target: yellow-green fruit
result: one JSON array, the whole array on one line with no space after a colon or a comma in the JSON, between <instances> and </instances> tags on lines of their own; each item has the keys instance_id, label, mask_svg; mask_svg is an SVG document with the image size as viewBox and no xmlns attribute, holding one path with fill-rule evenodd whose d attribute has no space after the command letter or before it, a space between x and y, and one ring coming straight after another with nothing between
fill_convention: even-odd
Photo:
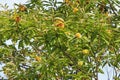
<instances>
[{"instance_id":1,"label":"yellow-green fruit","mask_svg":"<svg viewBox=\"0 0 120 80\"><path fill-rule=\"evenodd\" d=\"M63 29L65 25L64 22L65 21L61 18L57 17L54 19L54 26L59 27L57 28Z\"/></svg>"},{"instance_id":2,"label":"yellow-green fruit","mask_svg":"<svg viewBox=\"0 0 120 80\"><path fill-rule=\"evenodd\" d=\"M78 8L74 8L73 11L74 13L78 12Z\"/></svg>"},{"instance_id":3,"label":"yellow-green fruit","mask_svg":"<svg viewBox=\"0 0 120 80\"><path fill-rule=\"evenodd\" d=\"M15 20L17 23L20 22L21 19L18 15L15 19Z\"/></svg>"},{"instance_id":4,"label":"yellow-green fruit","mask_svg":"<svg viewBox=\"0 0 120 80\"><path fill-rule=\"evenodd\" d=\"M82 37L80 33L76 33L75 36L77 38L81 38Z\"/></svg>"},{"instance_id":5,"label":"yellow-green fruit","mask_svg":"<svg viewBox=\"0 0 120 80\"><path fill-rule=\"evenodd\" d=\"M89 53L89 50L88 49L84 49L83 51L82 49L82 53L86 55L90 54Z\"/></svg>"},{"instance_id":6,"label":"yellow-green fruit","mask_svg":"<svg viewBox=\"0 0 120 80\"><path fill-rule=\"evenodd\" d=\"M82 61L78 61L78 66L82 66L84 62Z\"/></svg>"},{"instance_id":7,"label":"yellow-green fruit","mask_svg":"<svg viewBox=\"0 0 120 80\"><path fill-rule=\"evenodd\" d=\"M27 7L24 5L19 5L19 11L23 11L27 10Z\"/></svg>"},{"instance_id":8,"label":"yellow-green fruit","mask_svg":"<svg viewBox=\"0 0 120 80\"><path fill-rule=\"evenodd\" d=\"M58 23L56 26L62 29L64 28L64 23Z\"/></svg>"},{"instance_id":9,"label":"yellow-green fruit","mask_svg":"<svg viewBox=\"0 0 120 80\"><path fill-rule=\"evenodd\" d=\"M36 56L35 59L37 61L41 61L41 57Z\"/></svg>"},{"instance_id":10,"label":"yellow-green fruit","mask_svg":"<svg viewBox=\"0 0 120 80\"><path fill-rule=\"evenodd\" d=\"M65 3L69 3L69 0L64 0Z\"/></svg>"},{"instance_id":11,"label":"yellow-green fruit","mask_svg":"<svg viewBox=\"0 0 120 80\"><path fill-rule=\"evenodd\" d=\"M112 31L110 30L106 30L106 31L108 34L112 34Z\"/></svg>"}]
</instances>

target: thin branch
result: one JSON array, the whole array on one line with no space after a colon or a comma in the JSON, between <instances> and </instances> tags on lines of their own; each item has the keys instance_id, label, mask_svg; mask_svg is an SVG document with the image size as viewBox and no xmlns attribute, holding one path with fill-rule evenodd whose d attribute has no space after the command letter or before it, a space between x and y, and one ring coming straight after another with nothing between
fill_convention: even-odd
<instances>
[{"instance_id":1,"label":"thin branch","mask_svg":"<svg viewBox=\"0 0 120 80\"><path fill-rule=\"evenodd\" d=\"M108 65L107 68L107 72L108 80L110 80L110 78L108 70Z\"/></svg>"},{"instance_id":2,"label":"thin branch","mask_svg":"<svg viewBox=\"0 0 120 80\"><path fill-rule=\"evenodd\" d=\"M116 4L116 6L120 7L119 4L118 5L115 1L111 0L112 2L112 3Z\"/></svg>"},{"instance_id":3,"label":"thin branch","mask_svg":"<svg viewBox=\"0 0 120 80\"><path fill-rule=\"evenodd\" d=\"M114 14L117 16L117 13L116 13L112 4L109 0L107 0L110 5L111 8Z\"/></svg>"}]
</instances>

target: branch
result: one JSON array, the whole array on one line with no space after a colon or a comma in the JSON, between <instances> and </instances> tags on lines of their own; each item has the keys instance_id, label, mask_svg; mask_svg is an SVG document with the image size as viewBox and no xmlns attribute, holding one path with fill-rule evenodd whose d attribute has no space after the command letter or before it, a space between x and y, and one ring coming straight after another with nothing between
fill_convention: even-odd
<instances>
[{"instance_id":1,"label":"branch","mask_svg":"<svg viewBox=\"0 0 120 80\"><path fill-rule=\"evenodd\" d=\"M110 7L115 15L117 16L117 13L116 13L112 4L109 0L107 0L110 5Z\"/></svg>"}]
</instances>

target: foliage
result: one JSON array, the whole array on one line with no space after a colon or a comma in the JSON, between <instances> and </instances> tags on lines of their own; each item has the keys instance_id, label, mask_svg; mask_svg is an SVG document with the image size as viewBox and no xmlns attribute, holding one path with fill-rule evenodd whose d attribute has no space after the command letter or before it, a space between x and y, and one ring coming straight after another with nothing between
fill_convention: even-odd
<instances>
[{"instance_id":1,"label":"foliage","mask_svg":"<svg viewBox=\"0 0 120 80\"><path fill-rule=\"evenodd\" d=\"M3 68L4 73L8 76L9 79L18 80L16 79L28 80L26 79L47 80L66 80L70 79L75 80L91 80L93 79L98 80L98 73L104 74L101 68L108 64L116 69L120 69L120 53L119 55L120 40L119 19L120 14L115 8L120 4L119 0L112 1L106 0L66 0L62 2L59 2L56 0L43 1L39 0L31 0L29 3L24 5L20 4L16 4L16 8L9 10L5 10L0 12L0 20L1 18L0 25L0 61L6 65ZM12 44L4 43L9 40L12 40ZM115 78L118 79L118 77L116 74Z\"/></svg>"}]
</instances>

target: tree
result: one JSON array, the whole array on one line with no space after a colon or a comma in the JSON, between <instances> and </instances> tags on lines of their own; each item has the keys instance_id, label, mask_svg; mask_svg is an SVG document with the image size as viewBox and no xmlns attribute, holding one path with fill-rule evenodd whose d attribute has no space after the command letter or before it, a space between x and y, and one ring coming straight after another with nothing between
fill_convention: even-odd
<instances>
[{"instance_id":1,"label":"tree","mask_svg":"<svg viewBox=\"0 0 120 80\"><path fill-rule=\"evenodd\" d=\"M9 77L7 78L15 80L18 79L22 79L26 80L29 79L34 80L32 79L41 80L66 80L70 79L75 80L98 80L98 73L104 74L101 68L108 64L109 66L113 66L115 70L120 70L120 53L119 55L120 41L119 20L119 12L116 7L119 6L119 0L114 1L112 0L66 0L62 2L59 2L56 0L43 1L39 0L31 0L29 3L24 5L20 4L16 4L17 8L11 10L7 10L1 11L0 20L1 18L0 25L0 61L6 65L3 68L4 73ZM119 80L119 74L115 74L114 79ZM4 43L9 40L13 41L11 44Z\"/></svg>"}]
</instances>

